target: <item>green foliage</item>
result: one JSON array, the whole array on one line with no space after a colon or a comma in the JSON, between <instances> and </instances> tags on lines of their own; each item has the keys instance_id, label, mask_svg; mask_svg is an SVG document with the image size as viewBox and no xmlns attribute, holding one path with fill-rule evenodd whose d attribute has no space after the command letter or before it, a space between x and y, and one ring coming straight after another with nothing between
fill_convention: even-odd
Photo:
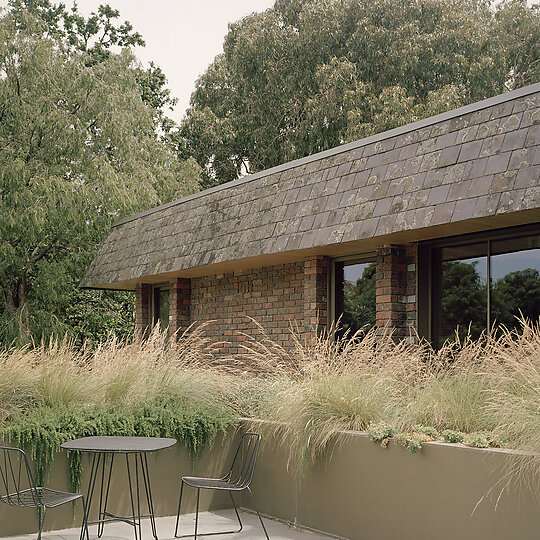
<instances>
[{"instance_id":1,"label":"green foliage","mask_svg":"<svg viewBox=\"0 0 540 540\"><path fill-rule=\"evenodd\" d=\"M465 433L459 431L451 430L448 429L443 431L441 435L442 439L444 442L455 443L462 443L466 435Z\"/></svg>"},{"instance_id":2,"label":"green foliage","mask_svg":"<svg viewBox=\"0 0 540 540\"><path fill-rule=\"evenodd\" d=\"M205 169L205 186L232 180L245 172L254 172L469 103L539 80L539 7L526 5L525 0L509 0L494 4L488 0L404 0L277 0L273 7L262 13L254 13L231 25L225 39L223 53L218 55L198 82L192 97L192 104L181 126L177 143L182 156L193 156Z\"/></svg>"},{"instance_id":3,"label":"green foliage","mask_svg":"<svg viewBox=\"0 0 540 540\"><path fill-rule=\"evenodd\" d=\"M540 271L530 268L528 269L512 272L507 274L492 285L491 294L492 308L492 319L498 323L510 328L520 325L516 316L520 313L524 317L530 320L537 320L540 316L540 305L537 299L540 298Z\"/></svg>"},{"instance_id":4,"label":"green foliage","mask_svg":"<svg viewBox=\"0 0 540 540\"><path fill-rule=\"evenodd\" d=\"M395 433L395 428L383 422L375 424L369 424L367 431L369 439L373 442L382 442L388 439L393 437Z\"/></svg>"},{"instance_id":5,"label":"green foliage","mask_svg":"<svg viewBox=\"0 0 540 540\"><path fill-rule=\"evenodd\" d=\"M455 338L456 327L461 340L469 333L476 340L486 328L487 285L482 280L475 267L476 263L470 264L458 261L442 262L440 325L441 344L447 339Z\"/></svg>"},{"instance_id":6,"label":"green foliage","mask_svg":"<svg viewBox=\"0 0 540 540\"><path fill-rule=\"evenodd\" d=\"M0 17L0 213L4 218L0 222L0 343L6 345L15 340L22 343L47 337L53 332L63 333L66 327L65 312L77 284L112 222L127 214L168 201L198 189L199 168L193 160L181 161L156 134L157 111L143 103L137 77L138 64L127 48L118 54L109 53L98 62L91 61L90 53L65 46L42 18L37 18L22 9ZM35 5L50 7L44 0Z\"/></svg>"},{"instance_id":7,"label":"green foliage","mask_svg":"<svg viewBox=\"0 0 540 540\"><path fill-rule=\"evenodd\" d=\"M376 303L376 263L371 263L364 271L361 277L354 284L344 281L343 298L344 305L341 323L345 332L348 329L350 336L362 328L369 329L375 325Z\"/></svg>"},{"instance_id":8,"label":"green foliage","mask_svg":"<svg viewBox=\"0 0 540 540\"><path fill-rule=\"evenodd\" d=\"M237 419L230 393L230 376L210 365L212 346L203 338L200 327L184 335L176 342L170 342L166 334L155 330L146 341L122 342L112 337L95 348L78 349L67 341L53 341L35 348L15 348L0 352L0 439L31 450L37 466L36 474L38 482L42 483L62 442L80 437L98 435L161 436L176 438L194 455L203 446L210 444L218 432L223 432ZM70 454L70 476L73 489L78 490L81 466L80 455Z\"/></svg>"},{"instance_id":9,"label":"green foliage","mask_svg":"<svg viewBox=\"0 0 540 540\"><path fill-rule=\"evenodd\" d=\"M488 448L490 445L488 437L483 433L478 433L474 432L476 433L471 433L466 435L462 441L464 445L473 447L482 448Z\"/></svg>"},{"instance_id":10,"label":"green foliage","mask_svg":"<svg viewBox=\"0 0 540 540\"><path fill-rule=\"evenodd\" d=\"M416 437L409 440L407 446L408 451L413 454L419 452L421 449L421 440Z\"/></svg>"},{"instance_id":11,"label":"green foliage","mask_svg":"<svg viewBox=\"0 0 540 540\"><path fill-rule=\"evenodd\" d=\"M104 435L157 437L169 437L178 439L194 455L201 448L212 443L217 433L223 432L235 421L230 412L218 406L208 406L185 402L185 400L169 398L138 404L132 407L116 406L109 407L39 406L24 413L17 413L0 427L0 438L20 447L31 449L31 456L36 462L36 480L39 485L43 485L55 455L60 449L61 443L80 437ZM70 455L70 489L76 492L80 490L80 480L81 466L80 457Z\"/></svg>"},{"instance_id":12,"label":"green foliage","mask_svg":"<svg viewBox=\"0 0 540 540\"><path fill-rule=\"evenodd\" d=\"M67 305L65 309L65 323L69 328L69 335L72 336L77 346L96 346L113 334L123 341L130 337L134 329L134 320L135 304L134 293L128 291L124 292L110 291L97 291L74 289L71 295L67 300Z\"/></svg>"}]
</instances>

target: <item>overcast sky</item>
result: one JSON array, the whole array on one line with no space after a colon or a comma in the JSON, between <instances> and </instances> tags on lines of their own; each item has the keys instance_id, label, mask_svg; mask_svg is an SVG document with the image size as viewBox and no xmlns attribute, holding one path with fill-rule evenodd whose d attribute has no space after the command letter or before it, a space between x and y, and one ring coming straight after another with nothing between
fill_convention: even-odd
<instances>
[{"instance_id":1,"label":"overcast sky","mask_svg":"<svg viewBox=\"0 0 540 540\"><path fill-rule=\"evenodd\" d=\"M275 0L107 0L79 0L78 5L81 12L86 15L97 9L100 4L105 3L120 11L120 18L131 22L135 30L141 33L146 43L146 47L136 47L135 54L145 63L153 61L162 68L168 79L168 86L174 96L178 98L178 103L174 111L170 116L179 122L189 104L189 99L198 77L204 72L215 56L222 51L223 42L229 24L254 11L262 11L272 6ZM72 4L70 0L64 0L67 6Z\"/></svg>"}]
</instances>

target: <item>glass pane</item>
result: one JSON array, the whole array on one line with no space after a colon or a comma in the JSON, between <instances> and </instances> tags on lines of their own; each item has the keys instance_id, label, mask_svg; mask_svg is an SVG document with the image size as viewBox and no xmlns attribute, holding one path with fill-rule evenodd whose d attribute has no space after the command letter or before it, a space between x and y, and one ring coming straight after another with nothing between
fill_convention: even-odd
<instances>
[{"instance_id":1,"label":"glass pane","mask_svg":"<svg viewBox=\"0 0 540 540\"><path fill-rule=\"evenodd\" d=\"M344 266L343 271L343 312L341 322L344 331L349 330L350 336L363 327L367 330L375 325L376 319L376 262L367 262L365 263L349 264Z\"/></svg>"},{"instance_id":2,"label":"glass pane","mask_svg":"<svg viewBox=\"0 0 540 540\"><path fill-rule=\"evenodd\" d=\"M470 334L475 340L487 326L487 242L442 248L441 255L440 307L439 316L439 345L443 344L447 339L454 340L457 331L461 339L465 337L470 329Z\"/></svg>"},{"instance_id":3,"label":"glass pane","mask_svg":"<svg viewBox=\"0 0 540 540\"><path fill-rule=\"evenodd\" d=\"M531 320L537 322L540 315L540 236L533 236L492 242L491 273L491 320L496 324L502 324L509 328L519 327L518 316L522 315Z\"/></svg>"},{"instance_id":4,"label":"glass pane","mask_svg":"<svg viewBox=\"0 0 540 540\"><path fill-rule=\"evenodd\" d=\"M161 329L164 330L169 326L169 291L165 289L159 289L159 320Z\"/></svg>"}]
</instances>

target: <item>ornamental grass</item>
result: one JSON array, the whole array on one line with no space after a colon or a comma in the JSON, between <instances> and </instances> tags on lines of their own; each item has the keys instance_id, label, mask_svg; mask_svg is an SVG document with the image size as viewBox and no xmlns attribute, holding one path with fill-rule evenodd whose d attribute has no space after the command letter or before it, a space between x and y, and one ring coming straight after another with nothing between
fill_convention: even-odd
<instances>
[{"instance_id":1,"label":"ornamental grass","mask_svg":"<svg viewBox=\"0 0 540 540\"><path fill-rule=\"evenodd\" d=\"M38 461L38 474L44 474L60 444L65 440L90 435L131 435L170 436L180 439L193 453L243 417L270 421L256 424L285 447L291 464L301 470L325 453L340 431L367 431L371 439L386 445L390 439L416 452L424 441L440 440L482 447L499 446L525 451L516 469L540 471L540 325L523 319L518 330L499 328L477 340L457 338L435 351L426 341L396 340L391 332L374 329L339 338L334 331L307 343L293 327L291 348L280 347L259 324L256 337L246 337L243 353L233 358L221 357L220 346L205 336L205 326L193 326L175 341L156 329L146 340L121 341L111 338L92 350L77 349L66 341L53 341L36 347L14 348L0 352L0 438L22 446L29 445ZM72 463L72 477L77 481L79 464Z\"/></svg>"}]
</instances>

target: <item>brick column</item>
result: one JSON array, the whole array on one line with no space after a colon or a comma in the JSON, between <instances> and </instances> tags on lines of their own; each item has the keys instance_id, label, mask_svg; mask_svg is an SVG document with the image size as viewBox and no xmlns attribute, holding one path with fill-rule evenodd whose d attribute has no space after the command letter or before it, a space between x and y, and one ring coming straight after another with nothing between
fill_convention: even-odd
<instances>
[{"instance_id":1,"label":"brick column","mask_svg":"<svg viewBox=\"0 0 540 540\"><path fill-rule=\"evenodd\" d=\"M304 330L306 338L308 341L326 330L328 309L327 292L328 268L328 258L320 256L314 256L306 260L304 264Z\"/></svg>"},{"instance_id":2,"label":"brick column","mask_svg":"<svg viewBox=\"0 0 540 540\"><path fill-rule=\"evenodd\" d=\"M390 327L394 329L394 336L399 339L407 336L406 292L407 286L407 262L405 246L381 246L377 250L376 291L376 324L378 328Z\"/></svg>"},{"instance_id":3,"label":"brick column","mask_svg":"<svg viewBox=\"0 0 540 540\"><path fill-rule=\"evenodd\" d=\"M150 295L151 287L149 284L141 283L137 283L135 291L136 297L135 326L135 332L138 337L142 337L147 333L149 326L150 312L149 314L150 306Z\"/></svg>"},{"instance_id":4,"label":"brick column","mask_svg":"<svg viewBox=\"0 0 540 540\"><path fill-rule=\"evenodd\" d=\"M169 331L171 336L176 333L180 334L188 328L190 323L191 288L191 280L184 278L178 278L170 285L169 300Z\"/></svg>"}]
</instances>

